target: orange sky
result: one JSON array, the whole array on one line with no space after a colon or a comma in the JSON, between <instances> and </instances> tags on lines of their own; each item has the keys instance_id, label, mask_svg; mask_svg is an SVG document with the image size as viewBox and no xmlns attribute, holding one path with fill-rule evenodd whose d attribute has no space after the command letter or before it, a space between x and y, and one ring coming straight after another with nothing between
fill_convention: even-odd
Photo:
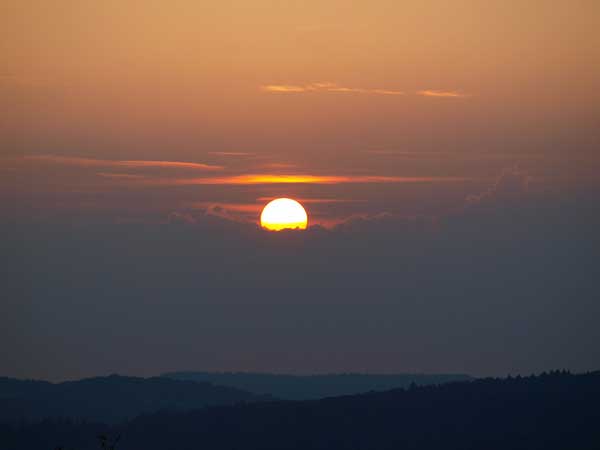
<instances>
[{"instance_id":1,"label":"orange sky","mask_svg":"<svg viewBox=\"0 0 600 450\"><path fill-rule=\"evenodd\" d=\"M396 203L400 180L430 180L423 192L394 207L415 210L425 196L436 195L429 185L446 190L443 180L488 183L505 168L518 165L540 178L572 183L597 179L600 105L600 34L598 30L599 2L499 1L300 1L102 1L5 1L1 10L0 134L3 180L1 197L24 195L34 203L37 193L57 192L56 204L68 205L64 192L112 188L140 189L140 180L178 180L175 185L197 178L193 168L212 170L222 184L301 177L313 184L348 184L342 194L331 187L315 192L308 189L291 192L302 197L380 200L383 196ZM236 203L288 193L290 189L259 187L252 190L229 192L197 190L197 201ZM168 203L189 200L174 192Z\"/></svg>"}]
</instances>

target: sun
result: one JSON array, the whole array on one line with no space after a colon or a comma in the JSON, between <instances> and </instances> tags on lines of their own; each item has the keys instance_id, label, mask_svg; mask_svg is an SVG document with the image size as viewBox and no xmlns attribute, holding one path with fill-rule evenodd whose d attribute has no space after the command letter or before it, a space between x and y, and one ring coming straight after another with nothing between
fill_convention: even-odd
<instances>
[{"instance_id":1,"label":"sun","mask_svg":"<svg viewBox=\"0 0 600 450\"><path fill-rule=\"evenodd\" d=\"M306 211L300 203L292 199L286 198L278 198L268 203L263 209L260 218L260 223L262 228L272 231L279 231L285 229L299 229L303 230L307 228L308 218Z\"/></svg>"}]
</instances>

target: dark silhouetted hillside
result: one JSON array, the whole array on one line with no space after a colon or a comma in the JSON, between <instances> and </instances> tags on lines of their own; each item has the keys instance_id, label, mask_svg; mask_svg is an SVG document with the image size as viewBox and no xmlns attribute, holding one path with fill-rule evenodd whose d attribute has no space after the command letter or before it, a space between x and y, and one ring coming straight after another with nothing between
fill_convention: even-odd
<instances>
[{"instance_id":1,"label":"dark silhouetted hillside","mask_svg":"<svg viewBox=\"0 0 600 450\"><path fill-rule=\"evenodd\" d=\"M369 374L346 374L312 375L305 376L252 373L222 373L200 372L175 372L162 375L169 378L213 383L219 385L233 387L257 394L269 394L280 399L293 400L305 400L363 393L371 391L380 391L406 387L412 384L423 385L440 384L455 381L464 381L472 379L468 375L458 374L440 374L436 375L414 374L373 375Z\"/></svg>"},{"instance_id":2,"label":"dark silhouetted hillside","mask_svg":"<svg viewBox=\"0 0 600 450\"><path fill-rule=\"evenodd\" d=\"M55 384L43 381L23 380L0 378L0 421L39 420L46 418L70 418L110 423L114 423L135 417L143 413L148 413L164 410L187 410L216 405L230 405L242 402L249 402L266 399L238 389L197 382L174 380L160 377L148 378L113 376L92 378Z\"/></svg>"},{"instance_id":3,"label":"dark silhouetted hillside","mask_svg":"<svg viewBox=\"0 0 600 450\"><path fill-rule=\"evenodd\" d=\"M26 450L50 449L60 445L78 450L96 449L96 434L122 435L120 450L195 450L199 449L222 450L511 450L519 449L536 450L597 450L600 446L600 372L580 375L557 373L525 378L489 379L429 386L302 402L285 401L210 408L186 413L162 413L142 416L126 424L110 428L106 426L63 422L49 422L0 429L0 440L4 448Z\"/></svg>"}]
</instances>

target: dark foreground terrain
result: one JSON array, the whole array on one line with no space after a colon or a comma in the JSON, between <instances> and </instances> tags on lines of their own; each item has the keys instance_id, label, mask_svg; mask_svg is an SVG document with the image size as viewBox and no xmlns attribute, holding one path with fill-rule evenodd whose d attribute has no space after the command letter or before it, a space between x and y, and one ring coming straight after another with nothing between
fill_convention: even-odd
<instances>
[{"instance_id":1,"label":"dark foreground terrain","mask_svg":"<svg viewBox=\"0 0 600 450\"><path fill-rule=\"evenodd\" d=\"M186 413L160 413L142 416L118 426L52 421L14 426L3 425L0 431L0 447L9 450L51 450L63 445L65 449L86 450L98 448L97 436L102 433L112 436L122 435L117 450L180 450L203 449L218 450L353 449L486 450L533 449L588 450L600 448L600 372L577 375L556 372L528 378L487 379L434 386L427 386L302 402L286 401L258 403L224 407L212 407Z\"/></svg>"}]
</instances>

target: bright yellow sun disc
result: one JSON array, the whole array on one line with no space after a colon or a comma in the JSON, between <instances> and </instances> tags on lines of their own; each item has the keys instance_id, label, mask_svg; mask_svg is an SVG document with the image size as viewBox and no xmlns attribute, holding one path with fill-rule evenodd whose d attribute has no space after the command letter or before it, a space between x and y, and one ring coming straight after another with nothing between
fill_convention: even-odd
<instances>
[{"instance_id":1,"label":"bright yellow sun disc","mask_svg":"<svg viewBox=\"0 0 600 450\"><path fill-rule=\"evenodd\" d=\"M268 203L262 211L260 218L261 227L273 231L279 231L285 229L306 229L308 222L308 216L303 206L298 202L292 199L284 198L278 198Z\"/></svg>"}]
</instances>

